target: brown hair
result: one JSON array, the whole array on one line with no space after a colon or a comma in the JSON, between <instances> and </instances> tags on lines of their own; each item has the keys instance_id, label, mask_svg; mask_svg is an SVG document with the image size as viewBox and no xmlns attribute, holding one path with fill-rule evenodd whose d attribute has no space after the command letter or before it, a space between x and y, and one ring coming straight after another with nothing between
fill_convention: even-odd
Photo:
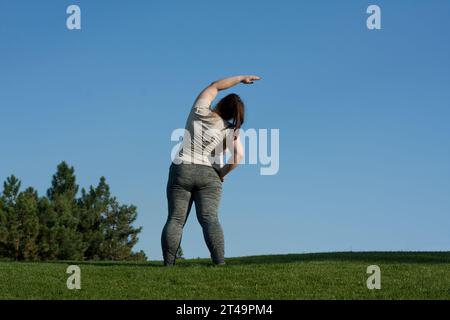
<instances>
[{"instance_id":1,"label":"brown hair","mask_svg":"<svg viewBox=\"0 0 450 320\"><path fill-rule=\"evenodd\" d=\"M215 107L214 111L221 117L226 121L230 122L231 125L235 130L240 129L244 122L245 107L244 103L241 99L237 94L233 93L226 96L219 101Z\"/></svg>"}]
</instances>

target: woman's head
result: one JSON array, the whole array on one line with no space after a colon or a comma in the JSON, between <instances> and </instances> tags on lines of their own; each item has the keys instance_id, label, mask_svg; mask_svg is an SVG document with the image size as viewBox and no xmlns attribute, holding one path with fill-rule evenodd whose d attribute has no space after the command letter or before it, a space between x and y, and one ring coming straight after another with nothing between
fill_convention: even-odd
<instances>
[{"instance_id":1,"label":"woman's head","mask_svg":"<svg viewBox=\"0 0 450 320\"><path fill-rule=\"evenodd\" d=\"M214 111L225 120L231 123L234 129L240 129L244 122L245 106L243 102L240 97L236 94L229 94L220 100L215 107Z\"/></svg>"}]
</instances>

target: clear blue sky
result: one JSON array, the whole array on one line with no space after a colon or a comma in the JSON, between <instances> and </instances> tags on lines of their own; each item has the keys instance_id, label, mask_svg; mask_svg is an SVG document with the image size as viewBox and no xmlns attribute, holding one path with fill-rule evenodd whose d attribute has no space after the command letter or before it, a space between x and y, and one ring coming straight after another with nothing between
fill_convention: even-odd
<instances>
[{"instance_id":1,"label":"clear blue sky","mask_svg":"<svg viewBox=\"0 0 450 320\"><path fill-rule=\"evenodd\" d=\"M75 167L80 186L96 184L100 176L106 176L114 194L123 202L137 204L139 211L138 224L144 227L138 247L145 250L151 259L160 259L160 233L167 215L165 192L172 143L169 138L172 130L183 127L190 107L199 90L212 81L225 76L246 73L259 74L265 79L251 87L238 87L232 91L241 94L247 105L247 128L280 128L280 172L274 176L259 176L259 166L242 166L225 182L220 216L225 232L226 256L274 253L352 250L450 250L450 33L449 1L165 1L46 1L0 0L0 180L13 173L22 179L24 186L33 185L44 195L58 162L65 160ZM182 246L187 257L205 257L209 255L196 219L193 213L186 225ZM79 4L82 11L82 31L67 31L65 24L68 4ZM369 31L366 27L366 9L369 4L379 4L382 10L382 31Z\"/></svg>"}]
</instances>

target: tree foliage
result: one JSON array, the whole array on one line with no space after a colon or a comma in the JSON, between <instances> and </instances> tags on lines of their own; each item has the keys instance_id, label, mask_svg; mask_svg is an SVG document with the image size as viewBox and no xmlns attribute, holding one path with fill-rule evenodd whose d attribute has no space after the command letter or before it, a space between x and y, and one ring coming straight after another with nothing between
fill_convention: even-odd
<instances>
[{"instance_id":1,"label":"tree foliage","mask_svg":"<svg viewBox=\"0 0 450 320\"><path fill-rule=\"evenodd\" d=\"M57 170L53 177L46 196L40 198L37 192L32 187L21 192L21 181L13 175L7 178L3 185L3 191L0 197L0 257L9 259L30 261L37 260L147 260L144 252L133 252L133 248L137 242L141 227L133 227L137 217L137 207L120 204L116 197L111 196L110 189L103 176L96 187L90 186L87 192L83 187L78 198L79 187L76 181L75 170L63 161L58 165Z\"/></svg>"}]
</instances>

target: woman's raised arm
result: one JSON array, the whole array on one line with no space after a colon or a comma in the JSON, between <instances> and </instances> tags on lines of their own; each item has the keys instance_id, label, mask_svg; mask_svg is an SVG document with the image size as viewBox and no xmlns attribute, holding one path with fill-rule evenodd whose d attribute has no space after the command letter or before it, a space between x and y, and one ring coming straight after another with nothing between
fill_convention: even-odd
<instances>
[{"instance_id":1,"label":"woman's raised arm","mask_svg":"<svg viewBox=\"0 0 450 320\"><path fill-rule=\"evenodd\" d=\"M230 88L240 83L248 84L252 84L253 82L261 79L260 77L252 75L246 75L248 76L240 75L242 76L237 76L225 78L221 80L215 81L213 82L200 93L196 100L203 99L209 100L211 103L215 99L219 91L225 90Z\"/></svg>"}]
</instances>

